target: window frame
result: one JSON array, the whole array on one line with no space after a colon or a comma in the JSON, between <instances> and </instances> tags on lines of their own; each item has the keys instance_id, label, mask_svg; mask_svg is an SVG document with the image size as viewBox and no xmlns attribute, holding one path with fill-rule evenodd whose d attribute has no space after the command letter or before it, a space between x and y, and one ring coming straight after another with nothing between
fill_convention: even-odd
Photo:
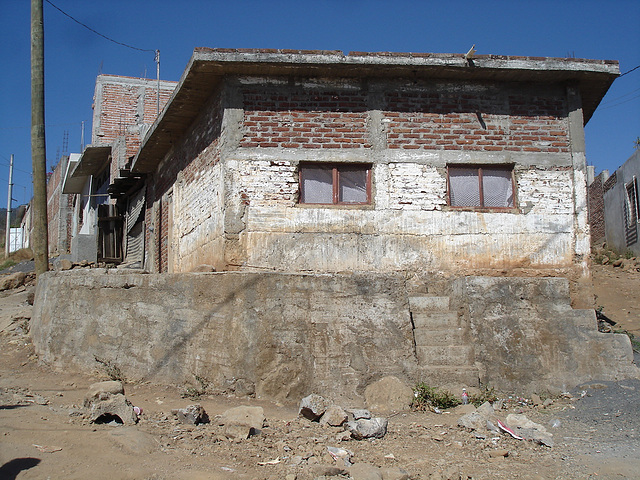
<instances>
[{"instance_id":1,"label":"window frame","mask_svg":"<svg viewBox=\"0 0 640 480\"><path fill-rule=\"evenodd\" d=\"M372 205L372 173L373 165L370 163L364 163L346 162L342 163L322 162L301 162L298 167L299 187L299 198L298 205L345 206L368 206ZM304 202L304 168L331 168L332 172L332 203ZM367 200L364 202L344 202L340 201L340 169L345 170L364 170L366 173L366 196Z\"/></svg>"},{"instance_id":2,"label":"window frame","mask_svg":"<svg viewBox=\"0 0 640 480\"><path fill-rule=\"evenodd\" d=\"M446 169L447 179L447 206L452 209L459 210L483 211L496 212L510 212L517 211L517 206L516 185L514 169L514 164L486 164L466 163L456 164L448 164ZM512 194L512 205L507 207L484 206L484 198L483 175L484 170L510 171ZM462 205L451 205L451 182L450 178L451 169L464 169L476 169L477 171L479 200L480 206Z\"/></svg>"},{"instance_id":3,"label":"window frame","mask_svg":"<svg viewBox=\"0 0 640 480\"><path fill-rule=\"evenodd\" d=\"M640 199L638 193L637 177L633 176L631 181L624 184L625 191L623 196L625 196L623 217L624 223L625 244L628 247L638 242L638 223L640 223Z\"/></svg>"}]
</instances>

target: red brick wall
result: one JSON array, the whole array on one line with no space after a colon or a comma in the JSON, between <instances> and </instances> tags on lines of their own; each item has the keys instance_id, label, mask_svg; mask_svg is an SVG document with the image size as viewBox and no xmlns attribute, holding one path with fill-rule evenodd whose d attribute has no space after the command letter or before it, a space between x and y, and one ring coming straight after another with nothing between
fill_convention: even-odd
<instances>
[{"instance_id":1,"label":"red brick wall","mask_svg":"<svg viewBox=\"0 0 640 480\"><path fill-rule=\"evenodd\" d=\"M602 178L602 174L601 172L588 187L588 214L591 233L591 243L594 244L602 241L605 237L604 201L604 191Z\"/></svg>"},{"instance_id":2,"label":"red brick wall","mask_svg":"<svg viewBox=\"0 0 640 480\"><path fill-rule=\"evenodd\" d=\"M55 167L53 171L48 174L47 185L47 214L48 244L49 254L60 254L69 252L71 234L71 226L73 210L73 195L62 194L62 186L63 176L66 172L68 160L68 157L63 157Z\"/></svg>"},{"instance_id":3,"label":"red brick wall","mask_svg":"<svg viewBox=\"0 0 640 480\"><path fill-rule=\"evenodd\" d=\"M567 153L570 149L568 133L567 108L564 91L560 88L550 94L548 88L543 91L532 86L491 92L482 86L475 86L475 92L461 84L417 87L413 89L397 88L391 84L383 96L382 107L385 123L387 147L391 149L419 149ZM245 113L241 147L330 148L367 148L371 146L367 130L368 110L372 110L369 93L362 90L315 90L299 91L283 86L280 91L265 91L264 87L245 88L243 94Z\"/></svg>"},{"instance_id":4,"label":"red brick wall","mask_svg":"<svg viewBox=\"0 0 640 480\"><path fill-rule=\"evenodd\" d=\"M282 92L264 93L258 89L247 89L243 92L245 109L244 118L244 133L240 146L247 147L321 148L366 148L372 146L368 143L366 125L367 117L366 96L359 92L324 91L320 92L297 92L286 95Z\"/></svg>"},{"instance_id":5,"label":"red brick wall","mask_svg":"<svg viewBox=\"0 0 640 480\"><path fill-rule=\"evenodd\" d=\"M387 128L387 148L453 150L541 152L557 153L569 151L568 125L566 119L566 106L563 96L551 97L532 94L477 94L453 92L430 92L409 91L405 92L390 92L386 94L386 109L383 113L390 121Z\"/></svg>"},{"instance_id":6,"label":"red brick wall","mask_svg":"<svg viewBox=\"0 0 640 480\"><path fill-rule=\"evenodd\" d=\"M127 160L133 157L139 149L143 137L147 130L145 126L149 126L155 121L157 114L157 81L137 78L112 76L99 76L98 80L101 90L96 97L98 117L94 116L92 140L92 145L109 145L123 138L125 143L112 155L114 160L121 158ZM160 96L160 110L166 104L173 92L171 88L176 86L176 82L161 81ZM111 164L112 178L117 175L119 166L116 161Z\"/></svg>"}]
</instances>

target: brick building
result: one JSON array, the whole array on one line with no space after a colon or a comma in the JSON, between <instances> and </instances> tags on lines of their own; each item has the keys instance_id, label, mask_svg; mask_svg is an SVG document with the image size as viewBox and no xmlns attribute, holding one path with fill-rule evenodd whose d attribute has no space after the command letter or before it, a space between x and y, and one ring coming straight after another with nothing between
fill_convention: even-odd
<instances>
[{"instance_id":1,"label":"brick building","mask_svg":"<svg viewBox=\"0 0 640 480\"><path fill-rule=\"evenodd\" d=\"M87 146L81 156L67 170L63 189L65 194L75 194L70 247L74 260L100 260L119 263L128 257L133 262L142 260L143 244L140 234L128 229L122 218L128 209L131 218L132 212L129 202L133 200L128 197L123 200L124 194L140 189L144 182L141 176L130 174L130 161L138 150L142 139L157 117L158 111L165 105L176 86L176 82L107 75L98 75L93 102L93 115L91 145ZM140 217L136 217L135 223L140 223Z\"/></svg>"},{"instance_id":2,"label":"brick building","mask_svg":"<svg viewBox=\"0 0 640 480\"><path fill-rule=\"evenodd\" d=\"M640 175L640 151L636 151L633 155L610 176L607 170L600 173L589 186L589 212L592 231L598 235L597 240L606 240L608 247L613 249L622 254L627 252L635 256L640 255L639 227L640 221L640 196L638 182Z\"/></svg>"},{"instance_id":3,"label":"brick building","mask_svg":"<svg viewBox=\"0 0 640 480\"><path fill-rule=\"evenodd\" d=\"M602 243L605 239L606 233L605 229L604 194L604 186L609 178L609 173L606 169L598 175L589 179L588 190L588 205L589 221L591 237L591 245Z\"/></svg>"},{"instance_id":4,"label":"brick building","mask_svg":"<svg viewBox=\"0 0 640 480\"><path fill-rule=\"evenodd\" d=\"M69 155L63 155L60 159L58 163L47 176L47 208L48 230L48 245L49 255L55 255L67 253L69 251L71 236L71 224L73 208L73 196L63 193L63 184L64 178L70 159Z\"/></svg>"},{"instance_id":5,"label":"brick building","mask_svg":"<svg viewBox=\"0 0 640 480\"><path fill-rule=\"evenodd\" d=\"M98 192L107 192L111 199L105 222L121 223L110 238L121 241L122 262L143 258L147 272L191 272L204 263L226 272L206 275L141 275L131 271L112 276L108 270L44 276L53 291L70 291L73 299L48 299L34 315L33 337L39 355L49 361L91 365L97 357L113 359L130 376L149 375L176 383L199 374L226 393L231 385L253 385L257 395L294 399L315 391L358 397L372 380L389 374L431 385L495 385L516 391L563 391L582 382L638 376L628 336L599 334L593 308L580 309L566 278L588 275L589 242L584 126L619 72L617 62L570 59L453 55L197 49L160 115L146 133L136 154L113 166L128 143L115 144L123 130L100 117L94 125L94 143L74 170L98 176ZM97 305L96 312L84 312L86 304ZM72 329L67 319L81 318Z\"/></svg>"},{"instance_id":6,"label":"brick building","mask_svg":"<svg viewBox=\"0 0 640 480\"><path fill-rule=\"evenodd\" d=\"M130 165L132 174L146 175L146 267L154 271L190 271L200 264L210 264L221 270L234 269L327 272L354 271L466 271L473 269L563 268L581 275L586 273L589 248L583 127L619 72L616 61L489 56L467 59L461 55L406 54L318 51L236 50L196 49L169 103Z\"/></svg>"}]
</instances>

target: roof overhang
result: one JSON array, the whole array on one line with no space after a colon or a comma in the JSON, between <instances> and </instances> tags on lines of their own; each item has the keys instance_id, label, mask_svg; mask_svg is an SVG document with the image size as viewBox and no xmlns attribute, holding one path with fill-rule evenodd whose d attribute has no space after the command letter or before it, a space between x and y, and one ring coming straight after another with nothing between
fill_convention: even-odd
<instances>
[{"instance_id":1,"label":"roof overhang","mask_svg":"<svg viewBox=\"0 0 640 480\"><path fill-rule=\"evenodd\" d=\"M171 98L144 138L140 150L132 162L131 171L137 173L152 173L171 146L174 140L181 137L199 114L201 106L219 86L224 77L238 75L361 78L400 78L487 82L485 81L570 84L577 86L581 95L585 125L591 117L612 83L620 75L618 61L561 58L477 55L470 59L461 54L402 53L381 52L377 53L352 52L345 56L341 51L260 50L243 50L196 48Z\"/></svg>"},{"instance_id":2,"label":"roof overhang","mask_svg":"<svg viewBox=\"0 0 640 480\"><path fill-rule=\"evenodd\" d=\"M84 151L77 164L71 173L71 178L84 177L91 175L98 175L105 167L108 164L111 153L111 145L107 146L87 146Z\"/></svg>"},{"instance_id":3,"label":"roof overhang","mask_svg":"<svg viewBox=\"0 0 640 480\"><path fill-rule=\"evenodd\" d=\"M86 176L70 177L80 160L82 154L70 154L63 180L62 191L63 194L75 194L82 193L87 177Z\"/></svg>"}]
</instances>

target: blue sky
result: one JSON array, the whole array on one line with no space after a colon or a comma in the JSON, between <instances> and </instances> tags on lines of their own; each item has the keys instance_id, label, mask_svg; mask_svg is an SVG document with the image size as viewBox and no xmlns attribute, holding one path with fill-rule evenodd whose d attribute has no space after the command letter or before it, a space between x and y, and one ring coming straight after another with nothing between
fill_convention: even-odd
<instances>
[{"instance_id":1,"label":"blue sky","mask_svg":"<svg viewBox=\"0 0 640 480\"><path fill-rule=\"evenodd\" d=\"M104 35L137 48L161 51L161 79L178 81L195 47L325 49L329 50L464 53L475 43L478 54L566 57L619 60L622 73L640 65L640 0L459 1L299 0L295 1L257 0L216 1L176 0L141 1L135 0L100 2L73 0L50 0L59 8ZM90 141L93 92L98 73L155 78L154 53L130 49L104 39L67 18L45 1L45 102L47 154L48 166L54 165L64 146L64 135L68 131L68 152L79 152L81 144L81 121L85 121L85 144ZM6 206L9 157L15 153L13 205L29 202L31 196L30 101L30 2L23 0L0 0L0 64L2 72L0 83L0 206ZM640 68L615 81L586 128L587 160L599 170L614 170L633 154L633 141L640 135Z\"/></svg>"}]
</instances>

